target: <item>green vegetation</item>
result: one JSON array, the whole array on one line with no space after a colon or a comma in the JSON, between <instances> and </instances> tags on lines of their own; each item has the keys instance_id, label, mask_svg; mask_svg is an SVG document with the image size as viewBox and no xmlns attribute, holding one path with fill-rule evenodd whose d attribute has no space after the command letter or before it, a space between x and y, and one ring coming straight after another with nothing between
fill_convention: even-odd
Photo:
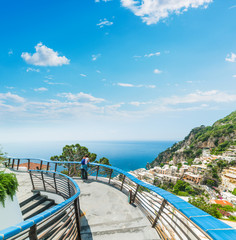
<instances>
[{"instance_id":1,"label":"green vegetation","mask_svg":"<svg viewBox=\"0 0 236 240\"><path fill-rule=\"evenodd\" d=\"M183 159L187 161L188 165L192 165L193 159L202 155L202 149L206 147L211 149L211 153L216 155L221 154L227 150L231 145L236 145L236 143L234 140L236 136L236 110L224 118L216 122L211 126L206 127L203 125L199 127L192 129L190 133L186 136L184 140L174 144L174 145L158 155L154 161L150 163L150 167L152 167L168 161L174 158L177 159ZM177 152L181 149L184 151Z\"/></svg>"},{"instance_id":2,"label":"green vegetation","mask_svg":"<svg viewBox=\"0 0 236 240\"><path fill-rule=\"evenodd\" d=\"M234 143L229 141L224 141L224 142L220 144L215 148L212 149L211 154L216 155L221 154L226 151L226 148L227 150L230 146L231 145Z\"/></svg>"},{"instance_id":3,"label":"green vegetation","mask_svg":"<svg viewBox=\"0 0 236 240\"><path fill-rule=\"evenodd\" d=\"M236 166L236 161L226 162L228 161L222 160L217 160L217 159L211 163L207 165L208 169L207 170L204 174L202 182L202 184L206 185L210 187L218 187L221 182L220 175L224 168L227 168L232 166Z\"/></svg>"},{"instance_id":4,"label":"green vegetation","mask_svg":"<svg viewBox=\"0 0 236 240\"><path fill-rule=\"evenodd\" d=\"M0 148L0 165L5 159L6 161L5 154L7 153L3 153L1 146Z\"/></svg>"},{"instance_id":5,"label":"green vegetation","mask_svg":"<svg viewBox=\"0 0 236 240\"><path fill-rule=\"evenodd\" d=\"M236 207L228 206L230 205L223 206L219 204L214 204L206 203L206 200L205 202L204 197L198 197L194 198L190 198L188 202L204 211L217 218L223 218L221 217L229 218L229 220L235 221L236 219L233 215L231 215L232 212L236 212Z\"/></svg>"},{"instance_id":6,"label":"green vegetation","mask_svg":"<svg viewBox=\"0 0 236 240\"><path fill-rule=\"evenodd\" d=\"M17 190L18 186L18 182L16 178L15 174L11 173L8 173L0 172L0 201L5 208L5 202L7 195L11 197L12 201L14 196Z\"/></svg>"},{"instance_id":7,"label":"green vegetation","mask_svg":"<svg viewBox=\"0 0 236 240\"><path fill-rule=\"evenodd\" d=\"M177 195L182 196L194 196L198 195L202 193L202 191L198 189L194 189L190 184L181 180L178 180L175 185L171 182L164 182L162 183L157 179L154 180L154 185L163 189L171 192Z\"/></svg>"},{"instance_id":8,"label":"green vegetation","mask_svg":"<svg viewBox=\"0 0 236 240\"><path fill-rule=\"evenodd\" d=\"M80 162L85 155L88 155L90 162L100 163L101 164L110 165L110 164L108 159L103 157L98 161L96 161L96 157L98 156L94 153L90 153L88 149L88 148L85 147L80 145L81 144L77 144L73 145L65 145L67 146L63 147L63 151L61 155L59 156L53 156L50 158L52 161L69 162ZM62 164L65 169L61 172L63 173L70 176L75 175L80 175L79 166L80 165L65 163L67 164Z\"/></svg>"},{"instance_id":9,"label":"green vegetation","mask_svg":"<svg viewBox=\"0 0 236 240\"><path fill-rule=\"evenodd\" d=\"M232 194L236 196L236 189L235 187L232 193Z\"/></svg>"},{"instance_id":10,"label":"green vegetation","mask_svg":"<svg viewBox=\"0 0 236 240\"><path fill-rule=\"evenodd\" d=\"M110 161L109 163L109 159L108 159L104 157L102 158L98 161L95 161L95 163L97 163L111 166Z\"/></svg>"}]
</instances>

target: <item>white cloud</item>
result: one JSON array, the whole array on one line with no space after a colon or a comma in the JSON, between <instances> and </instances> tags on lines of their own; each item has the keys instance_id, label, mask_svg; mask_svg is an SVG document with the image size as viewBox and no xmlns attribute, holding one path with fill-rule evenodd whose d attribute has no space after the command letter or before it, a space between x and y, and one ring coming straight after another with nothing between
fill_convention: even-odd
<instances>
[{"instance_id":1,"label":"white cloud","mask_svg":"<svg viewBox=\"0 0 236 240\"><path fill-rule=\"evenodd\" d=\"M0 100L11 100L18 103L24 103L25 101L25 99L24 98L19 96L20 95L13 94L9 92L7 93L0 93Z\"/></svg>"},{"instance_id":2,"label":"white cloud","mask_svg":"<svg viewBox=\"0 0 236 240\"><path fill-rule=\"evenodd\" d=\"M13 50L10 49L8 53L8 55L13 55Z\"/></svg>"},{"instance_id":3,"label":"white cloud","mask_svg":"<svg viewBox=\"0 0 236 240\"><path fill-rule=\"evenodd\" d=\"M37 52L32 55L27 52L23 52L21 55L22 58L29 64L35 65L38 66L59 66L70 63L70 60L68 59L64 56L58 56L58 52L56 52L52 49L47 47L41 43L38 43L35 47L36 51Z\"/></svg>"},{"instance_id":4,"label":"white cloud","mask_svg":"<svg viewBox=\"0 0 236 240\"><path fill-rule=\"evenodd\" d=\"M231 53L231 56L229 53L225 59L227 61L232 62L236 62L236 54L235 53Z\"/></svg>"},{"instance_id":5,"label":"white cloud","mask_svg":"<svg viewBox=\"0 0 236 240\"><path fill-rule=\"evenodd\" d=\"M236 74L232 76L234 77L235 78L236 78Z\"/></svg>"},{"instance_id":6,"label":"white cloud","mask_svg":"<svg viewBox=\"0 0 236 240\"><path fill-rule=\"evenodd\" d=\"M186 83L192 84L194 82L192 81L186 81Z\"/></svg>"},{"instance_id":7,"label":"white cloud","mask_svg":"<svg viewBox=\"0 0 236 240\"><path fill-rule=\"evenodd\" d=\"M133 84L125 83L119 83L116 85L123 87L134 87L134 85Z\"/></svg>"},{"instance_id":8,"label":"white cloud","mask_svg":"<svg viewBox=\"0 0 236 240\"><path fill-rule=\"evenodd\" d=\"M156 88L156 86L154 85L145 85L141 84L137 85L126 83L117 83L118 86L125 87L134 87L141 88L139 87L152 88Z\"/></svg>"},{"instance_id":9,"label":"white cloud","mask_svg":"<svg viewBox=\"0 0 236 240\"><path fill-rule=\"evenodd\" d=\"M160 52L155 52L154 53L144 54L146 55L142 56L148 58L155 56L159 56L160 54ZM132 57L136 59L134 60L137 60L143 57L141 56L139 55L135 55L135 56Z\"/></svg>"},{"instance_id":10,"label":"white cloud","mask_svg":"<svg viewBox=\"0 0 236 240\"><path fill-rule=\"evenodd\" d=\"M76 94L68 93L64 93L58 94L58 96L67 98L68 100L73 101L87 102L100 103L105 101L105 99L101 98L97 98L91 95L92 94L88 94L81 92Z\"/></svg>"},{"instance_id":11,"label":"white cloud","mask_svg":"<svg viewBox=\"0 0 236 240\"><path fill-rule=\"evenodd\" d=\"M15 88L15 87L10 86L6 86L7 89L11 89L11 90Z\"/></svg>"},{"instance_id":12,"label":"white cloud","mask_svg":"<svg viewBox=\"0 0 236 240\"><path fill-rule=\"evenodd\" d=\"M154 73L157 74L163 73L162 72L162 71L158 69L154 69Z\"/></svg>"},{"instance_id":13,"label":"white cloud","mask_svg":"<svg viewBox=\"0 0 236 240\"><path fill-rule=\"evenodd\" d=\"M103 2L109 2L113 0L95 0L96 3Z\"/></svg>"},{"instance_id":14,"label":"white cloud","mask_svg":"<svg viewBox=\"0 0 236 240\"><path fill-rule=\"evenodd\" d=\"M47 80L44 80L45 83L49 85L64 85L64 83L51 82Z\"/></svg>"},{"instance_id":15,"label":"white cloud","mask_svg":"<svg viewBox=\"0 0 236 240\"><path fill-rule=\"evenodd\" d=\"M97 59L98 58L102 55L100 54L93 54L92 57L92 61L96 61Z\"/></svg>"},{"instance_id":16,"label":"white cloud","mask_svg":"<svg viewBox=\"0 0 236 240\"><path fill-rule=\"evenodd\" d=\"M133 101L131 102L130 103L130 104L135 106L138 107L141 105L144 105L152 103L150 102L141 102L137 101Z\"/></svg>"},{"instance_id":17,"label":"white cloud","mask_svg":"<svg viewBox=\"0 0 236 240\"><path fill-rule=\"evenodd\" d=\"M234 5L230 7L228 8L231 9L236 8L236 5Z\"/></svg>"},{"instance_id":18,"label":"white cloud","mask_svg":"<svg viewBox=\"0 0 236 240\"><path fill-rule=\"evenodd\" d=\"M149 25L154 24L158 22L162 19L168 18L170 14L180 14L186 11L190 8L196 8L201 7L205 8L214 0L158 0L121 0L122 5L127 8L131 10L135 15L141 17L143 21L144 22Z\"/></svg>"},{"instance_id":19,"label":"white cloud","mask_svg":"<svg viewBox=\"0 0 236 240\"><path fill-rule=\"evenodd\" d=\"M160 52L156 52L156 53L145 54L144 57L146 57L159 56L160 54Z\"/></svg>"},{"instance_id":20,"label":"white cloud","mask_svg":"<svg viewBox=\"0 0 236 240\"><path fill-rule=\"evenodd\" d=\"M188 104L192 103L205 102L210 102L225 103L232 102L236 101L236 95L232 94L228 94L224 92L222 92L218 90L213 90L209 91L204 91L206 92L201 91L197 91L193 93L191 93L185 96L174 96L167 98L163 99L162 102L167 105Z\"/></svg>"},{"instance_id":21,"label":"white cloud","mask_svg":"<svg viewBox=\"0 0 236 240\"><path fill-rule=\"evenodd\" d=\"M44 77L47 79L52 80L53 79L53 75L49 75Z\"/></svg>"},{"instance_id":22,"label":"white cloud","mask_svg":"<svg viewBox=\"0 0 236 240\"><path fill-rule=\"evenodd\" d=\"M34 91L39 92L40 92L48 91L48 89L44 87L39 87L41 88L35 88Z\"/></svg>"},{"instance_id":23,"label":"white cloud","mask_svg":"<svg viewBox=\"0 0 236 240\"><path fill-rule=\"evenodd\" d=\"M156 88L156 85L144 85L144 87L149 88Z\"/></svg>"},{"instance_id":24,"label":"white cloud","mask_svg":"<svg viewBox=\"0 0 236 240\"><path fill-rule=\"evenodd\" d=\"M84 74L80 74L81 75L79 76L86 77L88 76Z\"/></svg>"},{"instance_id":25,"label":"white cloud","mask_svg":"<svg viewBox=\"0 0 236 240\"><path fill-rule=\"evenodd\" d=\"M38 69L30 68L30 67L26 69L26 72L31 72L29 71L36 72L40 72L40 70Z\"/></svg>"},{"instance_id":26,"label":"white cloud","mask_svg":"<svg viewBox=\"0 0 236 240\"><path fill-rule=\"evenodd\" d=\"M96 70L96 72L100 74L102 72L100 70Z\"/></svg>"},{"instance_id":27,"label":"white cloud","mask_svg":"<svg viewBox=\"0 0 236 240\"><path fill-rule=\"evenodd\" d=\"M108 21L105 17L104 19L100 19L98 24L96 25L99 26L101 28L103 28L105 26L109 26L113 25L113 22L112 21Z\"/></svg>"}]
</instances>

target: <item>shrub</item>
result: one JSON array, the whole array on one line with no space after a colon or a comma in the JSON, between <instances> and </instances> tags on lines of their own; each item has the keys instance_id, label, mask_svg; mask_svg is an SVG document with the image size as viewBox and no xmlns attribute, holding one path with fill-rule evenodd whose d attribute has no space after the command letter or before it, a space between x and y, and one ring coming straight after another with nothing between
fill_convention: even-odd
<instances>
[{"instance_id":1,"label":"shrub","mask_svg":"<svg viewBox=\"0 0 236 240\"><path fill-rule=\"evenodd\" d=\"M8 194L13 201L13 196L14 196L17 190L18 186L18 182L16 177L15 174L11 173L8 173L0 172L0 201L4 207L5 205L5 200Z\"/></svg>"},{"instance_id":2,"label":"shrub","mask_svg":"<svg viewBox=\"0 0 236 240\"><path fill-rule=\"evenodd\" d=\"M230 215L229 218L229 220L236 221L236 216Z\"/></svg>"},{"instance_id":3,"label":"shrub","mask_svg":"<svg viewBox=\"0 0 236 240\"><path fill-rule=\"evenodd\" d=\"M177 195L182 196L188 196L190 195L186 192L180 191L177 193Z\"/></svg>"}]
</instances>

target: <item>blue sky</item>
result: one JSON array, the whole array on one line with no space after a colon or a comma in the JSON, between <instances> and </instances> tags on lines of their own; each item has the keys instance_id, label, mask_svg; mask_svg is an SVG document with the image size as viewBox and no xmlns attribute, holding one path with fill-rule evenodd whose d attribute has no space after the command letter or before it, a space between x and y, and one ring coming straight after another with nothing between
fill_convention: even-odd
<instances>
[{"instance_id":1,"label":"blue sky","mask_svg":"<svg viewBox=\"0 0 236 240\"><path fill-rule=\"evenodd\" d=\"M39 2L8 0L1 4L0 15L0 53L0 120L1 142L29 141L84 140L180 140L193 128L202 124L209 125L235 110L236 98L236 0L191 0L187 1L177 0L147 0L143 1L123 0L49 1L43 0Z\"/></svg>"}]
</instances>

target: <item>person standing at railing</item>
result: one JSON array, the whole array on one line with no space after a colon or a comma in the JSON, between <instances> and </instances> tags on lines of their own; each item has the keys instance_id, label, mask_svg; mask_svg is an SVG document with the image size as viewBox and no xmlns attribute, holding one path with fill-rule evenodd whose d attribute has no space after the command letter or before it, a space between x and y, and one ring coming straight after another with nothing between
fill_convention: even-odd
<instances>
[{"instance_id":1,"label":"person standing at railing","mask_svg":"<svg viewBox=\"0 0 236 240\"><path fill-rule=\"evenodd\" d=\"M88 179L87 175L87 171L89 160L88 155L85 155L82 160L81 163L81 171L82 179L88 180L86 179Z\"/></svg>"},{"instance_id":2,"label":"person standing at railing","mask_svg":"<svg viewBox=\"0 0 236 240\"><path fill-rule=\"evenodd\" d=\"M85 167L86 165L85 170L85 178L87 181L88 177L87 173L88 165L90 160L88 156L89 155L85 155Z\"/></svg>"}]
</instances>

